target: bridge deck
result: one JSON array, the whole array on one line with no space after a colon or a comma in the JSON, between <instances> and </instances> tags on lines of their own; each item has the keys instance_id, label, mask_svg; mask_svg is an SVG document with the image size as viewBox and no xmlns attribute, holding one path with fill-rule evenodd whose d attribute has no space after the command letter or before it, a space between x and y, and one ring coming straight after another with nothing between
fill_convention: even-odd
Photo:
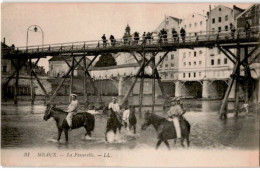
<instances>
[{"instance_id":1,"label":"bridge deck","mask_svg":"<svg viewBox=\"0 0 260 171\"><path fill-rule=\"evenodd\" d=\"M110 43L103 44L102 40L93 41L77 42L67 43L53 44L15 48L15 50L6 49L2 49L3 58L7 59L18 58L16 59L33 58L44 58L47 56L56 56L62 54L72 56L81 56L85 54L87 56L93 56L98 54L107 53L129 52L133 51L140 52L157 52L174 51L177 49L191 48L189 49L198 48L204 48L202 47L211 48L217 46L232 48L237 48L237 41L241 47L251 47L255 46L260 45L259 38L259 31L252 31L249 35L244 32L240 32L232 36L230 32L221 33L215 34L202 34L195 36L185 36L185 42L183 42L180 36L179 40L174 40L172 36L169 35L167 39L164 39L157 36L152 39L148 40L143 40L142 38L138 40L134 40L133 38L123 39L118 39L113 45Z\"/></svg>"}]
</instances>

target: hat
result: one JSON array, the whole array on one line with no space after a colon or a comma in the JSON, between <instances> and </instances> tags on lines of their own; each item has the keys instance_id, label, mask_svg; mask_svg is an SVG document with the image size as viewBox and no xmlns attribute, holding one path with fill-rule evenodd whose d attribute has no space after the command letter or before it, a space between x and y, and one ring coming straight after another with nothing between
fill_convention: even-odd
<instances>
[{"instance_id":1,"label":"hat","mask_svg":"<svg viewBox=\"0 0 260 171\"><path fill-rule=\"evenodd\" d=\"M70 94L70 96L71 96L74 97L72 96L77 97L77 95L75 94Z\"/></svg>"},{"instance_id":2,"label":"hat","mask_svg":"<svg viewBox=\"0 0 260 171\"><path fill-rule=\"evenodd\" d=\"M172 98L171 102L180 101L182 99L179 97L176 97Z\"/></svg>"},{"instance_id":3,"label":"hat","mask_svg":"<svg viewBox=\"0 0 260 171\"><path fill-rule=\"evenodd\" d=\"M117 97L112 97L112 99L116 99L117 101Z\"/></svg>"}]
</instances>

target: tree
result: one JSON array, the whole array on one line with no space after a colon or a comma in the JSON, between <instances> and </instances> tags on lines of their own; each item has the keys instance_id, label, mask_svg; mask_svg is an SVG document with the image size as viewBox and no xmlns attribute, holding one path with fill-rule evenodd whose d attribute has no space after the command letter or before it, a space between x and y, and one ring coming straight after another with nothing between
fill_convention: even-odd
<instances>
[{"instance_id":1,"label":"tree","mask_svg":"<svg viewBox=\"0 0 260 171\"><path fill-rule=\"evenodd\" d=\"M115 60L111 54L107 54L109 55L101 55L99 59L95 65L95 67L99 67L112 66L117 65L116 61Z\"/></svg>"}]
</instances>

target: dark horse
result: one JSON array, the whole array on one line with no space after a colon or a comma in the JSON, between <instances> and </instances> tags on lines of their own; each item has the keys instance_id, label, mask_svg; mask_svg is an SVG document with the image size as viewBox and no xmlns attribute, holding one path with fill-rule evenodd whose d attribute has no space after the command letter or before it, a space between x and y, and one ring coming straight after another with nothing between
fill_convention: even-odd
<instances>
[{"instance_id":1,"label":"dark horse","mask_svg":"<svg viewBox=\"0 0 260 171\"><path fill-rule=\"evenodd\" d=\"M119 133L120 133L122 125L121 122L122 124L121 119L121 117L116 114L112 109L108 109L108 108L107 106L104 110L104 113L106 113L108 118L107 121L105 136L105 140L107 141L107 134L110 130L114 130L113 131L115 135L117 131L117 129L119 129Z\"/></svg>"},{"instance_id":2,"label":"dark horse","mask_svg":"<svg viewBox=\"0 0 260 171\"><path fill-rule=\"evenodd\" d=\"M124 121L125 127L125 129L128 125L130 131L133 127L134 134L136 134L136 126L137 120L135 114L135 108L134 107L130 107L129 111L130 109L130 111L129 115L128 120L129 125L126 124L128 123Z\"/></svg>"},{"instance_id":3,"label":"dark horse","mask_svg":"<svg viewBox=\"0 0 260 171\"><path fill-rule=\"evenodd\" d=\"M151 124L153 125L157 133L158 137L157 136L158 140L156 147L157 150L160 145L162 141L163 142L164 142L169 150L170 148L169 144L167 140L170 139L176 139L177 137L176 133L175 128L172 122L168 121L166 118L153 114L149 113L149 111L146 111L144 120L144 124L142 126L142 130L144 130ZM180 118L181 136L182 136L181 140L181 144L184 148L184 139L186 139L188 148L190 144L189 138L190 132L190 125L187 120L182 117Z\"/></svg>"},{"instance_id":4,"label":"dark horse","mask_svg":"<svg viewBox=\"0 0 260 171\"><path fill-rule=\"evenodd\" d=\"M62 110L57 108L52 105L47 105L47 106L44 117L42 118L46 121L51 117L53 117L56 122L56 125L58 129L58 136L57 140L59 141L63 130L65 133L65 137L67 142L68 140L68 134L69 126L66 119L68 113ZM95 124L95 120L94 116L86 112L82 112L84 113L78 113L77 115L73 116L72 123L73 126L72 129L76 129L82 127L84 127L86 131L85 137L87 135L91 136L91 131L95 130L94 129Z\"/></svg>"}]
</instances>

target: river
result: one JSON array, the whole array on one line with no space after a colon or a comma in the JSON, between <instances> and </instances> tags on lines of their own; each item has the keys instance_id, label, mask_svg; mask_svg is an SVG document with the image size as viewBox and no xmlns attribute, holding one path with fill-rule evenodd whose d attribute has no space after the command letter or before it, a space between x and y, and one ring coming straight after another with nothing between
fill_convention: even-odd
<instances>
[{"instance_id":1,"label":"river","mask_svg":"<svg viewBox=\"0 0 260 171\"><path fill-rule=\"evenodd\" d=\"M1 115L2 125L1 123L2 133L2 148L42 148L44 147L49 148L82 149L97 149L101 148L112 149L130 149L150 147L154 148L157 141L156 136L156 132L152 126L148 127L145 131L141 130L142 119L139 119L138 111L136 111L137 119L137 134L134 134L123 128L121 134L116 136L114 142L110 143L106 143L104 139L104 134L106 123L106 116L102 115L95 115L96 123L91 139L87 139L84 137L85 131L83 127L69 132L69 143L65 143L64 133L59 144L56 140L57 134L56 124L52 118L47 121L42 120L46 106L41 102L36 102L33 106L28 102L19 102L19 105L7 104L2 104ZM249 116L247 116L242 112L237 119L230 113L227 120L220 120L218 114L221 102L216 101L183 100L184 107L187 111L184 117L191 123L191 133L190 138L191 144L190 148L203 149L257 149L259 145L259 115L255 106L250 108ZM178 142L175 146L171 139L169 142L172 148L182 148ZM161 108L157 107L154 112L159 115L164 115ZM132 97L130 100L138 104L138 97ZM234 107L234 103L230 102L228 108L232 110ZM58 105L59 108L65 109L66 105ZM148 101L149 97L145 97L146 103ZM161 144L162 148L166 148L164 144ZM157 103L161 101L161 99L157 99ZM113 136L112 132L109 136ZM60 98L61 101L65 99ZM107 100L111 98L106 98Z\"/></svg>"}]
</instances>

